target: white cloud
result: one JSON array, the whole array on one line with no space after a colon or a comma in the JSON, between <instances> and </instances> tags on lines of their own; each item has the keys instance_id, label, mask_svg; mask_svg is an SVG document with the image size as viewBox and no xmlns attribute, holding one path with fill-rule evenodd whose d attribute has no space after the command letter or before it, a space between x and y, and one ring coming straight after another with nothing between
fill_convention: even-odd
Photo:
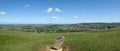
<instances>
[{"instance_id":1,"label":"white cloud","mask_svg":"<svg viewBox=\"0 0 120 51\"><path fill-rule=\"evenodd\" d=\"M60 8L56 8L54 9L50 7L50 8L47 9L47 12L50 13L53 11L58 12L60 12L58 13L62 12Z\"/></svg>"},{"instance_id":2,"label":"white cloud","mask_svg":"<svg viewBox=\"0 0 120 51\"><path fill-rule=\"evenodd\" d=\"M50 18L54 19L59 19L59 17L53 16L53 17Z\"/></svg>"},{"instance_id":3,"label":"white cloud","mask_svg":"<svg viewBox=\"0 0 120 51\"><path fill-rule=\"evenodd\" d=\"M53 11L53 8L48 8L47 11L49 13Z\"/></svg>"},{"instance_id":4,"label":"white cloud","mask_svg":"<svg viewBox=\"0 0 120 51\"><path fill-rule=\"evenodd\" d=\"M55 11L58 12L62 12L61 9L57 8L55 8Z\"/></svg>"},{"instance_id":5,"label":"white cloud","mask_svg":"<svg viewBox=\"0 0 120 51\"><path fill-rule=\"evenodd\" d=\"M0 11L0 15L3 15L7 14L5 11Z\"/></svg>"},{"instance_id":6,"label":"white cloud","mask_svg":"<svg viewBox=\"0 0 120 51\"><path fill-rule=\"evenodd\" d=\"M74 16L74 18L79 19L77 18L81 18L78 16Z\"/></svg>"},{"instance_id":7,"label":"white cloud","mask_svg":"<svg viewBox=\"0 0 120 51\"><path fill-rule=\"evenodd\" d=\"M31 8L31 5L27 4L26 5L25 3L24 8Z\"/></svg>"}]
</instances>

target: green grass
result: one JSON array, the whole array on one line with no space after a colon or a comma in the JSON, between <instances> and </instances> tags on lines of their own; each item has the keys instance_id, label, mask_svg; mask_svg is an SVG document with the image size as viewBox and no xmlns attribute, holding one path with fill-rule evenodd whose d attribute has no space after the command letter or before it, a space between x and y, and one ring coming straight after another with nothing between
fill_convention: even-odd
<instances>
[{"instance_id":1,"label":"green grass","mask_svg":"<svg viewBox=\"0 0 120 51\"><path fill-rule=\"evenodd\" d=\"M12 31L0 30L0 51L36 51L36 47L40 45L50 44L53 43L55 37L56 38L58 36L65 36L65 41L64 45L69 44L73 46L73 50L76 51L120 51L120 28L117 28L109 30L95 31L80 32L70 33L38 33L28 32L24 32Z\"/></svg>"}]
</instances>

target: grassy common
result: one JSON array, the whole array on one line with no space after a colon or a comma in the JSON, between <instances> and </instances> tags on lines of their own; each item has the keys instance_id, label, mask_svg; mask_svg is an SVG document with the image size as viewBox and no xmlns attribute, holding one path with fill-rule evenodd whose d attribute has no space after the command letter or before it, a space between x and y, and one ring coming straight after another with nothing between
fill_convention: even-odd
<instances>
[{"instance_id":1,"label":"grassy common","mask_svg":"<svg viewBox=\"0 0 120 51\"><path fill-rule=\"evenodd\" d=\"M36 47L39 46L47 44L52 44L54 40L57 36L65 36L65 41L64 45L68 45L67 44L72 46L73 47L73 51L120 51L120 28L115 28L113 29L108 30L94 31L81 32L65 33L42 33L28 32L12 31L0 30L0 51L37 51Z\"/></svg>"}]
</instances>

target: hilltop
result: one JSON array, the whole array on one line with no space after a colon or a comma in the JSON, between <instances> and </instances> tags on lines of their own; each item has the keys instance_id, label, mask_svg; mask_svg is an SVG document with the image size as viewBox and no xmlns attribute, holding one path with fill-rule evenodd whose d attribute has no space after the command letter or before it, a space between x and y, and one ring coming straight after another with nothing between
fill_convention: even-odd
<instances>
[{"instance_id":1,"label":"hilltop","mask_svg":"<svg viewBox=\"0 0 120 51\"><path fill-rule=\"evenodd\" d=\"M120 51L120 45L119 47L120 43L119 44L120 40L120 28L111 28L113 29L105 30L96 30L81 32L74 32L68 33L70 32L64 33L43 33L29 32L13 31L4 30L0 30L0 51L38 51L38 46L43 46L47 44L52 44L54 40L54 38L56 38L58 36L65 36L65 40L64 47L71 45L69 46L71 46L73 51ZM39 51L41 49L40 47Z\"/></svg>"}]
</instances>

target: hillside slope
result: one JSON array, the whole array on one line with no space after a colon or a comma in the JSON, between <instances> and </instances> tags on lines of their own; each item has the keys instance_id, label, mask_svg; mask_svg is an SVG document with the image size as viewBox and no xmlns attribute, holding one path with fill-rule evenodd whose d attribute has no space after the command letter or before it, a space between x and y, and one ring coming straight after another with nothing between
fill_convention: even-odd
<instances>
[{"instance_id":1,"label":"hillside slope","mask_svg":"<svg viewBox=\"0 0 120 51\"><path fill-rule=\"evenodd\" d=\"M42 33L26 32L10 31L0 30L0 51L37 51L37 48L35 47L44 45L48 44L52 44L54 40L54 38L56 38L58 36L65 36L65 41L64 45L68 45L68 44L72 46L73 47L73 51L120 51L120 28L116 28L108 30L94 31L81 32L65 33Z\"/></svg>"}]
</instances>

